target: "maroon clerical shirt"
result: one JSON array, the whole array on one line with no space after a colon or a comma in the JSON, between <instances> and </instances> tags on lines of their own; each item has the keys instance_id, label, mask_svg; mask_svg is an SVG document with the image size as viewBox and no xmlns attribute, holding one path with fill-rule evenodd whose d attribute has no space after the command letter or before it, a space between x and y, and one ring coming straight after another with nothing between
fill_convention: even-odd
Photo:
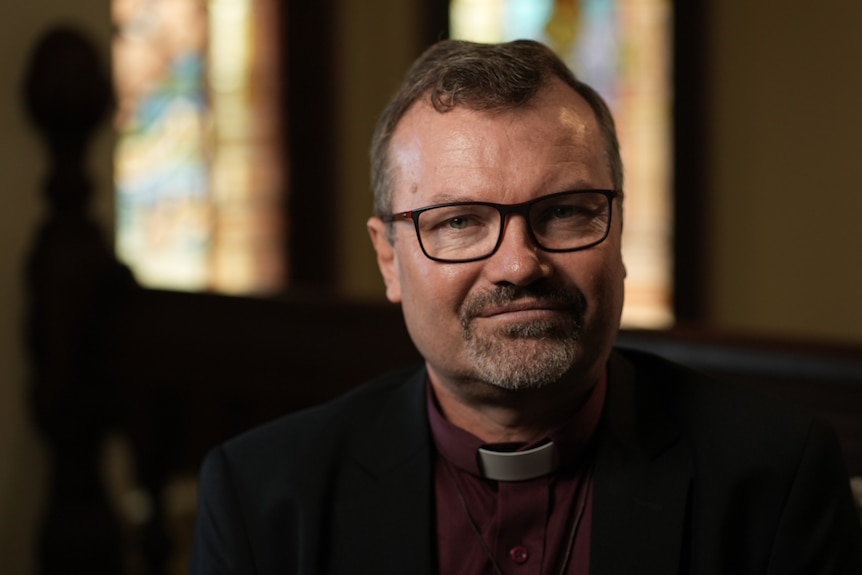
<instances>
[{"instance_id":1,"label":"maroon clerical shirt","mask_svg":"<svg viewBox=\"0 0 862 575\"><path fill-rule=\"evenodd\" d=\"M585 575L589 573L592 502L592 460L590 442L600 418L605 398L606 376L591 391L590 397L568 422L541 441L526 445L486 446L480 439L448 422L441 413L429 384L429 420L437 451L435 466L436 526L439 573L444 574L488 574L545 575L570 574ZM558 449L559 465L554 472L537 478L519 481L494 481L483 477L477 451L481 446L522 452L546 443L549 438Z\"/></svg>"}]
</instances>

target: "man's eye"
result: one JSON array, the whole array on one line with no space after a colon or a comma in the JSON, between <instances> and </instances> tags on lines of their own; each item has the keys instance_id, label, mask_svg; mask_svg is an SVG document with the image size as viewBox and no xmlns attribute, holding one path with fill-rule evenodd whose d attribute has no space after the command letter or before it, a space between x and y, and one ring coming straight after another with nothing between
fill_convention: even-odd
<instances>
[{"instance_id":1,"label":"man's eye","mask_svg":"<svg viewBox=\"0 0 862 575\"><path fill-rule=\"evenodd\" d=\"M557 206L551 210L550 217L560 219L572 217L575 213L575 209L570 206Z\"/></svg>"},{"instance_id":2,"label":"man's eye","mask_svg":"<svg viewBox=\"0 0 862 575\"><path fill-rule=\"evenodd\" d=\"M455 230L463 229L469 226L470 222L469 218L461 216L462 217L454 217L449 219L446 223L447 227L451 229L457 229Z\"/></svg>"},{"instance_id":3,"label":"man's eye","mask_svg":"<svg viewBox=\"0 0 862 575\"><path fill-rule=\"evenodd\" d=\"M545 211L543 215L540 219L548 222L564 220L575 222L586 222L594 220L601 215L601 210L595 209L589 206L573 205L560 205L552 207Z\"/></svg>"},{"instance_id":4,"label":"man's eye","mask_svg":"<svg viewBox=\"0 0 862 575\"><path fill-rule=\"evenodd\" d=\"M475 209L475 206L452 206L448 207L436 208L424 213L420 226L424 231L442 234L455 234L456 232L460 235L470 232L478 232L488 227L492 217L496 212L492 210Z\"/></svg>"},{"instance_id":5,"label":"man's eye","mask_svg":"<svg viewBox=\"0 0 862 575\"><path fill-rule=\"evenodd\" d=\"M564 220L583 219L589 216L584 209L578 206L564 205L557 205L549 208L542 213L537 221L552 222Z\"/></svg>"}]
</instances>

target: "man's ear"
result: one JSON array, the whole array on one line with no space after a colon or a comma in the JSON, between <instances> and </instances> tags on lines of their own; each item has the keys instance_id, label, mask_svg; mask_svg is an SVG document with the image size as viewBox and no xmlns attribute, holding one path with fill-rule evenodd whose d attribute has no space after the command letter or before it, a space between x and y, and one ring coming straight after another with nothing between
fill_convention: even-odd
<instances>
[{"instance_id":1,"label":"man's ear","mask_svg":"<svg viewBox=\"0 0 862 575\"><path fill-rule=\"evenodd\" d=\"M371 217L367 222L367 228L376 253L378 266L385 284L387 299L393 303L401 303L401 292L397 256L389 236L387 226L379 217Z\"/></svg>"}]
</instances>

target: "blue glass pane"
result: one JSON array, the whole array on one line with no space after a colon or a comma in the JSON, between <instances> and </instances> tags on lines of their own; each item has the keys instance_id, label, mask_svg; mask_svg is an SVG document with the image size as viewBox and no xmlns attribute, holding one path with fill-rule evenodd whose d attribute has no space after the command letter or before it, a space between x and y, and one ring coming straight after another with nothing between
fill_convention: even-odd
<instances>
[{"instance_id":1,"label":"blue glass pane","mask_svg":"<svg viewBox=\"0 0 862 575\"><path fill-rule=\"evenodd\" d=\"M506 14L505 33L506 39L528 38L533 39L541 39L544 33L544 29L553 12L553 0L512 0L508 5Z\"/></svg>"}]
</instances>

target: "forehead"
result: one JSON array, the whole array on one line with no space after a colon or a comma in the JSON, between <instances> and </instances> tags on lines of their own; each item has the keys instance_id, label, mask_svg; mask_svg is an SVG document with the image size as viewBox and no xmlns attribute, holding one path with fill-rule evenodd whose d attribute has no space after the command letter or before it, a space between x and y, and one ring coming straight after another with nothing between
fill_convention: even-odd
<instances>
[{"instance_id":1,"label":"forehead","mask_svg":"<svg viewBox=\"0 0 862 575\"><path fill-rule=\"evenodd\" d=\"M531 197L576 188L612 188L601 132L595 115L587 102L571 88L557 80L540 90L528 104L517 108L502 110L475 110L462 106L440 114L424 99L413 105L398 124L391 143L390 153L394 187L393 206L400 210L404 201L412 203L408 196L414 196L416 201L435 202L473 199L503 202L525 201Z\"/></svg>"}]
</instances>

